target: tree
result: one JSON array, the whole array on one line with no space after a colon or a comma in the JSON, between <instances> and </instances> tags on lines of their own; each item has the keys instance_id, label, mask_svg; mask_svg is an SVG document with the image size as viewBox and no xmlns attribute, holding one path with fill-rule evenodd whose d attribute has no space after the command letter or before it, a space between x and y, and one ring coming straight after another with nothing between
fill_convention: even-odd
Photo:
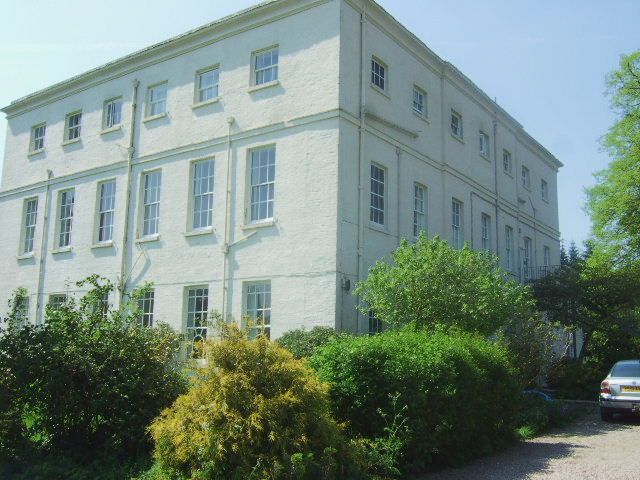
<instances>
[{"instance_id":1,"label":"tree","mask_svg":"<svg viewBox=\"0 0 640 480\"><path fill-rule=\"evenodd\" d=\"M370 308L389 328L411 323L420 328L432 328L437 325L451 326L488 336L494 333L513 319L530 317L534 308L534 301L529 287L507 278L508 274L500 269L497 257L487 252L477 252L467 247L457 250L438 237L429 240L422 234L416 242L412 244L404 240L392 255L393 265L381 260L370 270L368 278L356 286L356 294L361 295L363 303L359 308L365 314Z\"/></svg>"},{"instance_id":2,"label":"tree","mask_svg":"<svg viewBox=\"0 0 640 480\"><path fill-rule=\"evenodd\" d=\"M595 174L596 184L587 190L588 197L587 210L590 214L593 222L593 232L597 247L617 263L640 260L640 50L628 55L621 55L619 69L610 73L607 79L608 91L612 107L620 116L602 140L603 147L613 158L607 168Z\"/></svg>"}]
</instances>

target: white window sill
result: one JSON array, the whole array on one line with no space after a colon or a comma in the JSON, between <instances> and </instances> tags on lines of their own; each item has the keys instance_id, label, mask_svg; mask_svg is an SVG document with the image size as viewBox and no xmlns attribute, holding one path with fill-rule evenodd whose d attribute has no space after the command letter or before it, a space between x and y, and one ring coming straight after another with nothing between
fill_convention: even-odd
<instances>
[{"instance_id":1,"label":"white window sill","mask_svg":"<svg viewBox=\"0 0 640 480\"><path fill-rule=\"evenodd\" d=\"M193 237L205 235L210 235L214 233L214 228L212 227L207 227L209 228L205 228L194 230L189 231L184 233L185 238L186 237Z\"/></svg>"},{"instance_id":2,"label":"white window sill","mask_svg":"<svg viewBox=\"0 0 640 480\"><path fill-rule=\"evenodd\" d=\"M272 80L274 81L264 83L262 84L250 86L247 91L250 93L260 90L280 85L280 81L278 80Z\"/></svg>"},{"instance_id":3,"label":"white window sill","mask_svg":"<svg viewBox=\"0 0 640 480\"><path fill-rule=\"evenodd\" d=\"M143 119L143 123L151 122L152 121L167 117L167 112L165 112L151 116L148 116Z\"/></svg>"},{"instance_id":4,"label":"white window sill","mask_svg":"<svg viewBox=\"0 0 640 480\"><path fill-rule=\"evenodd\" d=\"M370 221L369 226L371 229L387 235L391 235L389 231L385 225L381 225L374 222Z\"/></svg>"},{"instance_id":5,"label":"white window sill","mask_svg":"<svg viewBox=\"0 0 640 480\"><path fill-rule=\"evenodd\" d=\"M45 149L43 147L42 149L29 151L27 155L30 156L28 157L34 156L45 153Z\"/></svg>"},{"instance_id":6,"label":"white window sill","mask_svg":"<svg viewBox=\"0 0 640 480\"><path fill-rule=\"evenodd\" d=\"M428 124L430 123L429 119L428 118L425 114L420 113L413 109L412 110L413 114L420 119Z\"/></svg>"},{"instance_id":7,"label":"white window sill","mask_svg":"<svg viewBox=\"0 0 640 480\"><path fill-rule=\"evenodd\" d=\"M73 144L78 143L81 141L81 138L79 137L71 140L66 140L62 142L62 147Z\"/></svg>"},{"instance_id":8,"label":"white window sill","mask_svg":"<svg viewBox=\"0 0 640 480\"><path fill-rule=\"evenodd\" d=\"M388 99L390 99L390 96L387 90L384 90L372 83L370 83L370 87L375 91L382 95Z\"/></svg>"},{"instance_id":9,"label":"white window sill","mask_svg":"<svg viewBox=\"0 0 640 480\"><path fill-rule=\"evenodd\" d=\"M34 258L34 252L32 252L23 254L17 256L17 260L24 260Z\"/></svg>"},{"instance_id":10,"label":"white window sill","mask_svg":"<svg viewBox=\"0 0 640 480\"><path fill-rule=\"evenodd\" d=\"M106 241L104 242L96 243L91 246L92 249L109 248L114 246L114 245L113 241Z\"/></svg>"},{"instance_id":11,"label":"white window sill","mask_svg":"<svg viewBox=\"0 0 640 480\"><path fill-rule=\"evenodd\" d=\"M154 235L150 235L138 238L135 241L135 243L146 243L158 241L160 240L160 234L152 234Z\"/></svg>"},{"instance_id":12,"label":"white window sill","mask_svg":"<svg viewBox=\"0 0 640 480\"><path fill-rule=\"evenodd\" d=\"M480 152L480 157L489 162L491 162L491 160L489 156L485 154L481 153Z\"/></svg>"},{"instance_id":13,"label":"white window sill","mask_svg":"<svg viewBox=\"0 0 640 480\"><path fill-rule=\"evenodd\" d=\"M218 96L211 99L201 102L195 103L190 107L194 110L206 106L215 104L219 102L221 98L222 97Z\"/></svg>"},{"instance_id":14,"label":"white window sill","mask_svg":"<svg viewBox=\"0 0 640 480\"><path fill-rule=\"evenodd\" d=\"M100 131L100 134L103 135L111 133L118 131L122 129L122 124L119 124L119 125L107 128Z\"/></svg>"},{"instance_id":15,"label":"white window sill","mask_svg":"<svg viewBox=\"0 0 640 480\"><path fill-rule=\"evenodd\" d=\"M462 137L454 134L454 133L451 132L451 137L463 144L465 144L465 143Z\"/></svg>"},{"instance_id":16,"label":"white window sill","mask_svg":"<svg viewBox=\"0 0 640 480\"><path fill-rule=\"evenodd\" d=\"M72 251L72 247L71 246L68 246L64 247L60 247L52 250L51 252L52 254L56 254L67 253Z\"/></svg>"},{"instance_id":17,"label":"white window sill","mask_svg":"<svg viewBox=\"0 0 640 480\"><path fill-rule=\"evenodd\" d=\"M274 226L276 224L276 220L274 219L266 219L268 220L263 220L250 223L241 226L242 231L243 230L249 230L258 228L262 228Z\"/></svg>"}]
</instances>

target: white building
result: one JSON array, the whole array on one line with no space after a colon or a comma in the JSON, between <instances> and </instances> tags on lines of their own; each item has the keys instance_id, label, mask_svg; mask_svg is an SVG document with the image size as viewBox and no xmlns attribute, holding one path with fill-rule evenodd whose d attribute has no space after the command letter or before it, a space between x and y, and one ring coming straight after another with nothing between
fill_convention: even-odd
<instances>
[{"instance_id":1,"label":"white building","mask_svg":"<svg viewBox=\"0 0 640 480\"><path fill-rule=\"evenodd\" d=\"M246 315L269 315L273 338L292 328L325 325L362 332L370 330L369 319L356 313L353 287L373 263L422 230L455 243L496 251L506 269L523 278L537 275L535 269L560 263L556 176L561 163L523 130L522 126L452 65L442 60L377 4L369 0L277 0L259 5L115 61L18 100L5 107L8 126L0 199L0 303L5 304L12 290L21 285L29 291L28 321L41 322L45 305L77 292L74 282L96 272L128 290L147 281L154 282L153 301L145 302L148 322L163 321L196 335L200 313L214 309L237 319Z\"/></svg>"}]
</instances>

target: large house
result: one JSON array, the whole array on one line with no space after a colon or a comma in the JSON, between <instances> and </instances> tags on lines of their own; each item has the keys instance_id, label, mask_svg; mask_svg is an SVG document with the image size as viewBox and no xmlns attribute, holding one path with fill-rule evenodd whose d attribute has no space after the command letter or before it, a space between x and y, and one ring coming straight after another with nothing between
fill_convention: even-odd
<instances>
[{"instance_id":1,"label":"large house","mask_svg":"<svg viewBox=\"0 0 640 480\"><path fill-rule=\"evenodd\" d=\"M195 338L206 333L202 320L207 311L217 310L226 318L265 317L273 338L292 328L327 325L360 333L380 328L374 316L358 314L353 289L376 260L389 255L403 238L412 239L422 232L443 237L456 246L490 250L499 255L504 268L523 281L560 262L556 176L561 163L525 131L522 126L450 63L443 60L372 0L271 0L132 54L15 101L3 109L9 119L0 197L0 305L18 285L26 288L30 298L25 308L29 322L42 322L46 303L58 304L78 292L75 281L97 272L127 292L149 280L154 286L141 303L146 323L166 322ZM108 300L116 306L123 300L117 294Z\"/></svg>"}]
</instances>

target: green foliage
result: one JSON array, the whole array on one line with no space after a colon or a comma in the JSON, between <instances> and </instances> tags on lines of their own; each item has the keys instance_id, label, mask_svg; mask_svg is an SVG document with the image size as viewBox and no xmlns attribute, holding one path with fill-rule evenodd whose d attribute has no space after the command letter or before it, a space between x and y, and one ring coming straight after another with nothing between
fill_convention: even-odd
<instances>
[{"instance_id":1,"label":"green foliage","mask_svg":"<svg viewBox=\"0 0 640 480\"><path fill-rule=\"evenodd\" d=\"M519 388L505 348L468 333L459 332L449 335L438 331L430 333L405 329L367 337L356 337L333 342L320 349L309 361L317 371L321 379L329 383L335 413L339 419L348 422L352 435L368 438L382 437L388 424L376 412L380 409L385 412L393 411L390 395L398 394L401 402L406 402L406 418L412 434L402 452L404 460L403 472L420 471L432 466L456 464L478 455L486 453L513 437L515 409L519 398Z\"/></svg>"},{"instance_id":2,"label":"green foliage","mask_svg":"<svg viewBox=\"0 0 640 480\"><path fill-rule=\"evenodd\" d=\"M582 405L573 405L555 400L550 401L545 399L540 396L530 395L526 395L520 405L520 410L518 414L516 434L519 439L529 439L540 435L550 429L560 427L568 424L578 417L586 413L589 407Z\"/></svg>"},{"instance_id":3,"label":"green foliage","mask_svg":"<svg viewBox=\"0 0 640 480\"><path fill-rule=\"evenodd\" d=\"M318 348L332 341L348 337L348 333L335 331L332 327L315 327L311 330L299 329L289 331L276 340L276 343L290 351L297 358L307 358L312 356Z\"/></svg>"},{"instance_id":4,"label":"green foliage","mask_svg":"<svg viewBox=\"0 0 640 480\"><path fill-rule=\"evenodd\" d=\"M597 249L616 263L626 263L640 260L640 50L628 55L621 55L619 69L612 72L607 79L608 91L612 107L620 116L602 140L602 145L613 158L607 169L595 174L596 184L587 189L588 198L587 209L591 216Z\"/></svg>"},{"instance_id":5,"label":"green foliage","mask_svg":"<svg viewBox=\"0 0 640 480\"><path fill-rule=\"evenodd\" d=\"M252 342L236 332L211 345L207 355L209 363L187 393L179 397L171 408L167 409L151 425L150 430L155 442L155 457L161 466L156 475L175 475L190 479L317 479L350 478L345 470L349 464L347 445L339 426L331 417L326 387L302 361L294 359L291 353L262 336Z\"/></svg>"},{"instance_id":6,"label":"green foliage","mask_svg":"<svg viewBox=\"0 0 640 480\"><path fill-rule=\"evenodd\" d=\"M6 460L30 462L37 455L74 458L79 461L90 460L98 450L102 454L137 456L150 448L146 427L161 410L172 403L185 385L174 359L179 349L179 336L163 325L153 328L143 327L138 321L135 298L131 307L110 313L101 300L114 287L107 281L93 275L77 285L89 285L90 291L77 303L71 299L58 310L47 307L45 324L38 326L28 325L21 328L9 328L0 335L0 400L3 412L0 417L0 449Z\"/></svg>"},{"instance_id":7,"label":"green foliage","mask_svg":"<svg viewBox=\"0 0 640 480\"><path fill-rule=\"evenodd\" d=\"M552 365L548 375L548 385L555 390L558 398L596 401L598 397L600 382L604 377L612 365L604 372L596 366L587 364L579 360L563 358Z\"/></svg>"},{"instance_id":8,"label":"green foliage","mask_svg":"<svg viewBox=\"0 0 640 480\"><path fill-rule=\"evenodd\" d=\"M528 317L534 304L529 288L517 282L507 279L507 274L500 269L496 257L486 252L477 252L466 247L461 250L456 250L438 237L429 240L422 233L417 242L412 244L404 240L392 255L393 265L380 260L370 271L368 278L357 286L356 293L361 296L364 303L360 308L365 313L371 308L387 326L394 327L411 323L420 328L432 328L438 325L445 325L490 336L511 319Z\"/></svg>"}]
</instances>

